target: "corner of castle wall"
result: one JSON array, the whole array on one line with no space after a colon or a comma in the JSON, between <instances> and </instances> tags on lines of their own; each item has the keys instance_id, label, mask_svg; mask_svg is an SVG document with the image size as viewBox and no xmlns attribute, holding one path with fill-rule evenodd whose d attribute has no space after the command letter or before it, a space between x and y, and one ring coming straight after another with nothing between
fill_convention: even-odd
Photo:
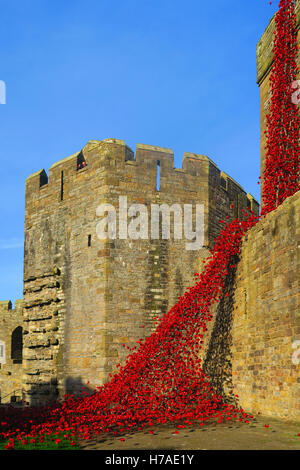
<instances>
[{"instance_id":1,"label":"corner of castle wall","mask_svg":"<svg viewBox=\"0 0 300 470\"><path fill-rule=\"evenodd\" d=\"M48 176L45 170L43 169L42 169L32 174L26 179L25 184L25 188L26 194L30 194L32 192L38 191L40 187L47 185L48 183Z\"/></svg>"},{"instance_id":2,"label":"corner of castle wall","mask_svg":"<svg viewBox=\"0 0 300 470\"><path fill-rule=\"evenodd\" d=\"M99 141L99 150L102 155L102 152L105 152L105 154L110 154L108 153L113 152L115 156L117 156L119 163L125 164L123 163L128 160L133 161L134 159L134 151L126 144L124 140L112 138L108 138L101 141Z\"/></svg>"},{"instance_id":3,"label":"corner of castle wall","mask_svg":"<svg viewBox=\"0 0 300 470\"><path fill-rule=\"evenodd\" d=\"M255 215L258 215L259 213L259 208L260 206L257 200L249 193L247 194L247 198L249 202L251 210L253 211Z\"/></svg>"},{"instance_id":4,"label":"corner of castle wall","mask_svg":"<svg viewBox=\"0 0 300 470\"><path fill-rule=\"evenodd\" d=\"M188 173L197 176L208 177L210 170L212 169L215 171L220 172L216 164L207 156L189 152L184 152L182 163L182 168Z\"/></svg>"}]
</instances>

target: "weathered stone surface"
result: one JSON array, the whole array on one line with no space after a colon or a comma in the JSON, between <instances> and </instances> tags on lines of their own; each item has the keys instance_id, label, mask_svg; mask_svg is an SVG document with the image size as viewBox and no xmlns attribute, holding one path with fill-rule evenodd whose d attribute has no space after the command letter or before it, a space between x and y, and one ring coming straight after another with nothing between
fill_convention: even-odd
<instances>
[{"instance_id":1,"label":"weathered stone surface","mask_svg":"<svg viewBox=\"0 0 300 470\"><path fill-rule=\"evenodd\" d=\"M300 396L299 392L300 348L300 191L293 196L288 198L285 202L250 231L243 243L241 257L237 271L233 313L232 334L232 368L234 389L239 398L241 405L250 412L296 420L300 420ZM293 355L298 350L298 363L293 363Z\"/></svg>"}]
</instances>

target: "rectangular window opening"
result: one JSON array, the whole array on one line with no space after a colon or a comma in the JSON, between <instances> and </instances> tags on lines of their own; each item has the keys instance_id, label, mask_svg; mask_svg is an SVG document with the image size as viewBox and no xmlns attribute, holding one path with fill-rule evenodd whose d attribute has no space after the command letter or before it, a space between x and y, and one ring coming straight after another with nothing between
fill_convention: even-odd
<instances>
[{"instance_id":1,"label":"rectangular window opening","mask_svg":"<svg viewBox=\"0 0 300 470\"><path fill-rule=\"evenodd\" d=\"M64 195L64 178L63 171L61 171L61 191L60 196L62 202Z\"/></svg>"},{"instance_id":2,"label":"rectangular window opening","mask_svg":"<svg viewBox=\"0 0 300 470\"><path fill-rule=\"evenodd\" d=\"M88 247L91 247L91 235L88 235Z\"/></svg>"},{"instance_id":3,"label":"rectangular window opening","mask_svg":"<svg viewBox=\"0 0 300 470\"><path fill-rule=\"evenodd\" d=\"M156 190L159 191L160 191L160 162L161 161L157 160L157 171L156 186Z\"/></svg>"}]
</instances>

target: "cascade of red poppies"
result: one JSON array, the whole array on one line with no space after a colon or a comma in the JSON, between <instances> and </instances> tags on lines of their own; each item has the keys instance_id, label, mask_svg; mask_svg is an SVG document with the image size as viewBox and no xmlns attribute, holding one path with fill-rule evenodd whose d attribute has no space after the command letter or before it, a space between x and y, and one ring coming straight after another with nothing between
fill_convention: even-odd
<instances>
[{"instance_id":1,"label":"cascade of red poppies","mask_svg":"<svg viewBox=\"0 0 300 470\"><path fill-rule=\"evenodd\" d=\"M214 390L202 369L200 354L208 322L212 320L211 307L221 299L225 280L234 260L240 253L241 242L247 230L255 225L260 220L253 213L245 211L243 220L235 220L225 225L216 241L202 273L196 275L198 281L179 300L175 306L161 318L157 318L158 325L154 333L133 347L123 366L118 365L120 371L91 395L83 392L82 397L65 396L64 400L45 407L20 410L5 410L5 416L0 414L2 422L2 437L11 438L7 448L13 449L16 437L25 445L29 439L39 439L42 434L63 431L68 433L68 438L75 435L88 439L94 434L111 431L117 433L161 423L180 421L179 428L197 419L201 426L209 419L214 418L221 422L226 419L237 418L244 422L249 416L241 409L227 402ZM299 178L299 117L297 108L289 102L290 94L290 85L296 75L295 55L296 51L295 18L292 0L281 0L276 18L274 53L275 57L271 77L272 89L271 104L267 132L268 151L264 177L264 215L278 206L284 199L297 191Z\"/></svg>"},{"instance_id":2,"label":"cascade of red poppies","mask_svg":"<svg viewBox=\"0 0 300 470\"><path fill-rule=\"evenodd\" d=\"M281 0L278 13L275 18L274 45L274 60L270 76L270 87L271 97L269 111L267 115L266 142L266 159L263 177L262 198L263 205L262 210L262 216L279 206L287 197L295 193L299 188L299 172L300 166L299 153L299 138L300 118L298 107L293 103L292 96L294 92L293 84L296 80L298 71L297 62L297 56L298 50L296 20L294 1L290 0Z\"/></svg>"}]
</instances>

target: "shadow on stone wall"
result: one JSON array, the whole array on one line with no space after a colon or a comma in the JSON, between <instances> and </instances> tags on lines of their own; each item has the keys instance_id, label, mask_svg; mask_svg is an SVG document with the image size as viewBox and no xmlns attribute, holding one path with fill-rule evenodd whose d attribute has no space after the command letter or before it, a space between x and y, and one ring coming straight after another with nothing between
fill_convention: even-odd
<instances>
[{"instance_id":1,"label":"shadow on stone wall","mask_svg":"<svg viewBox=\"0 0 300 470\"><path fill-rule=\"evenodd\" d=\"M51 379L51 381L47 382L42 382L32 386L28 394L27 401L30 406L35 406L39 405L43 403L55 401L59 399L63 399L64 394L73 395L77 398L81 396L83 391L89 395L93 393L95 390L89 387L82 381L81 377L67 377L64 382L64 386L63 390L59 394L58 382L56 378Z\"/></svg>"},{"instance_id":2,"label":"shadow on stone wall","mask_svg":"<svg viewBox=\"0 0 300 470\"><path fill-rule=\"evenodd\" d=\"M80 396L82 393L84 387L84 393L92 394L95 390L83 383L81 377L75 377L77 378L71 377L67 377L65 381L65 393L68 394L72 394L76 397Z\"/></svg>"},{"instance_id":3,"label":"shadow on stone wall","mask_svg":"<svg viewBox=\"0 0 300 470\"><path fill-rule=\"evenodd\" d=\"M228 274L225 280L223 294L219 302L212 332L206 354L203 363L203 372L210 377L210 382L215 392L223 397L226 402L234 405L238 404L237 399L233 391L232 370L232 324L233 316L234 298L236 275L236 267L231 268L229 265L236 266L239 260L239 257L233 257L230 261L228 267Z\"/></svg>"}]
</instances>

